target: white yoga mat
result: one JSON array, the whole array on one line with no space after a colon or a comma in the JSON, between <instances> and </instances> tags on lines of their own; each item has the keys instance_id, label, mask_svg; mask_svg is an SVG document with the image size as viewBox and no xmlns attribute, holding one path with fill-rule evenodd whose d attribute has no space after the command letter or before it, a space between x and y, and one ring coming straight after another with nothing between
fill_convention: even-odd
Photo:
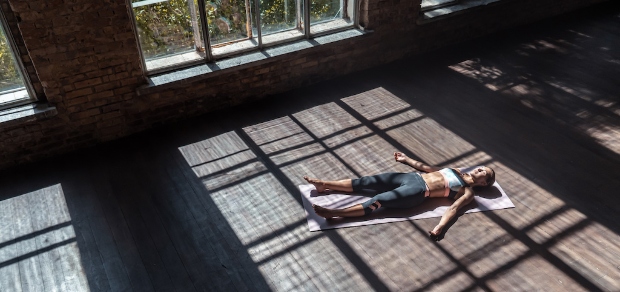
<instances>
[{"instance_id":1,"label":"white yoga mat","mask_svg":"<svg viewBox=\"0 0 620 292\"><path fill-rule=\"evenodd\" d=\"M328 208L342 208L364 202L370 197L354 194L346 194L334 192L318 193L313 184L299 186L309 228L312 231L350 227L385 223L436 217L440 217L444 214L446 210L454 201L447 198L427 198L421 205L407 209L394 209L380 208L367 216L350 218L333 218L328 220L317 215L312 208L312 204L316 204ZM496 181L493 186L486 188L481 191L476 191L475 201L464 207L465 213L469 213L510 208L514 208L514 205Z\"/></svg>"}]
</instances>

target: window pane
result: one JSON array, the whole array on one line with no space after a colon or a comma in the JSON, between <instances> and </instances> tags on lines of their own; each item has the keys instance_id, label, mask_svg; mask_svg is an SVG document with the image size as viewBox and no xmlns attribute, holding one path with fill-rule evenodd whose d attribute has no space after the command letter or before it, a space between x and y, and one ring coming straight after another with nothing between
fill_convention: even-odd
<instances>
[{"instance_id":1,"label":"window pane","mask_svg":"<svg viewBox=\"0 0 620 292\"><path fill-rule=\"evenodd\" d=\"M332 20L337 18L341 18L342 13L341 12L341 0L311 0L311 22L316 23L321 21Z\"/></svg>"},{"instance_id":2,"label":"window pane","mask_svg":"<svg viewBox=\"0 0 620 292\"><path fill-rule=\"evenodd\" d=\"M204 43L201 37L201 24L196 0L133 0L132 6L136 21L137 31L142 51L148 70L158 69L198 60L204 58Z\"/></svg>"},{"instance_id":3,"label":"window pane","mask_svg":"<svg viewBox=\"0 0 620 292\"><path fill-rule=\"evenodd\" d=\"M311 33L314 34L334 29L353 25L351 17L353 14L353 5L354 1L350 0L311 0L310 18L311 22Z\"/></svg>"},{"instance_id":4,"label":"window pane","mask_svg":"<svg viewBox=\"0 0 620 292\"><path fill-rule=\"evenodd\" d=\"M211 2L207 1L205 5L207 15L210 40L212 48L213 55L224 55L232 52L249 49L255 47L259 44L255 38L257 34L255 29L253 29L254 7L254 1L250 0L216 0Z\"/></svg>"},{"instance_id":5,"label":"window pane","mask_svg":"<svg viewBox=\"0 0 620 292\"><path fill-rule=\"evenodd\" d=\"M271 33L289 29L296 27L297 5L295 0L263 0L261 3L261 29L263 34Z\"/></svg>"},{"instance_id":6,"label":"window pane","mask_svg":"<svg viewBox=\"0 0 620 292\"><path fill-rule=\"evenodd\" d=\"M26 99L29 99L21 73L12 52L3 26L0 24L0 105Z\"/></svg>"},{"instance_id":7,"label":"window pane","mask_svg":"<svg viewBox=\"0 0 620 292\"><path fill-rule=\"evenodd\" d=\"M303 32L297 20L298 12L300 18L302 12L301 7L296 5L302 5L302 1L288 0L261 0L261 31L263 38L262 40L264 44L275 43L294 38L299 38L303 37Z\"/></svg>"}]
</instances>

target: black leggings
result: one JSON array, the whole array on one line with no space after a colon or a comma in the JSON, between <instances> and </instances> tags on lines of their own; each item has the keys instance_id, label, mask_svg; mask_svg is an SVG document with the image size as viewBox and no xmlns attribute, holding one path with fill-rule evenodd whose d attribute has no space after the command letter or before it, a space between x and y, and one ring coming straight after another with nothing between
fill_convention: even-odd
<instances>
[{"instance_id":1,"label":"black leggings","mask_svg":"<svg viewBox=\"0 0 620 292\"><path fill-rule=\"evenodd\" d=\"M408 208L416 206L422 203L425 198L425 193L427 189L426 184L420 174L416 173L384 173L376 175L370 176L365 176L358 179L352 179L352 187L354 192L360 192L366 190L370 190L378 194L362 204L365 214L368 215L374 210L380 207L395 208Z\"/></svg>"}]
</instances>

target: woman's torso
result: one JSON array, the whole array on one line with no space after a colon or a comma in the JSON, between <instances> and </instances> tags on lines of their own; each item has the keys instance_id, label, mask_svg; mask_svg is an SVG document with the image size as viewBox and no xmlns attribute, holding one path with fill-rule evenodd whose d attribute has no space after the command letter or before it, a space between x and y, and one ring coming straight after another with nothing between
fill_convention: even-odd
<instances>
[{"instance_id":1,"label":"woman's torso","mask_svg":"<svg viewBox=\"0 0 620 292\"><path fill-rule=\"evenodd\" d=\"M468 185L462 180L461 174L458 170L454 170L447 168L445 168L440 171L437 171L429 173L422 173L421 175L428 187L430 197L446 197L449 193L451 198L458 199L464 192L464 188L461 187Z\"/></svg>"}]
</instances>

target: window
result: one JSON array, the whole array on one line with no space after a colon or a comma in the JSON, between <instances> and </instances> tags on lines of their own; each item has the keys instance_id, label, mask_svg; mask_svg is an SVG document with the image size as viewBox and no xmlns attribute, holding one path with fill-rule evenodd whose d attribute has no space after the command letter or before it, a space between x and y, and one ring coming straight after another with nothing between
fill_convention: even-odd
<instances>
[{"instance_id":1,"label":"window","mask_svg":"<svg viewBox=\"0 0 620 292\"><path fill-rule=\"evenodd\" d=\"M417 24L421 24L445 18L451 15L455 15L463 11L474 8L493 4L502 0L422 0L421 5L421 11L422 17L417 20Z\"/></svg>"},{"instance_id":2,"label":"window","mask_svg":"<svg viewBox=\"0 0 620 292\"><path fill-rule=\"evenodd\" d=\"M0 108L4 108L27 102L31 102L34 95L29 94L29 88L26 87L27 83L24 78L25 75L22 64L18 62L15 46L8 31L4 16L0 12L0 98Z\"/></svg>"},{"instance_id":3,"label":"window","mask_svg":"<svg viewBox=\"0 0 620 292\"><path fill-rule=\"evenodd\" d=\"M452 5L458 4L461 0L422 0L421 5L421 7L422 11L426 11L434 9L436 9Z\"/></svg>"},{"instance_id":4,"label":"window","mask_svg":"<svg viewBox=\"0 0 620 292\"><path fill-rule=\"evenodd\" d=\"M303 38L307 38L352 27L356 0L170 0L132 0L132 7L140 46L146 69L150 74L187 65L213 61L217 59L232 55Z\"/></svg>"}]
</instances>

